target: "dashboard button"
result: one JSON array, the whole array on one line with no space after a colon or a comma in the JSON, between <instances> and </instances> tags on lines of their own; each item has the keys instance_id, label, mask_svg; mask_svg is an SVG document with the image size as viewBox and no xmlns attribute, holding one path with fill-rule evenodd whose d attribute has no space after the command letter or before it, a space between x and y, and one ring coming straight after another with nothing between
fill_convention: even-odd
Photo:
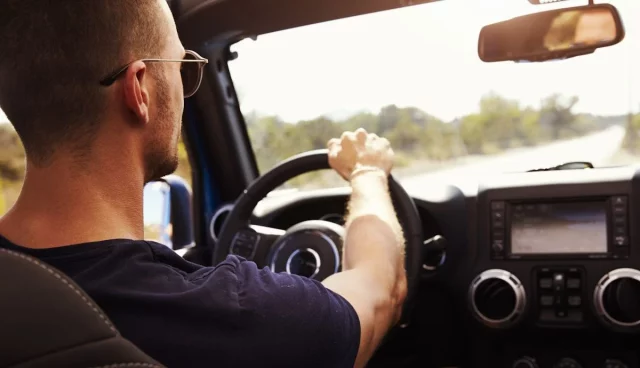
<instances>
[{"instance_id":1,"label":"dashboard button","mask_svg":"<svg viewBox=\"0 0 640 368\"><path fill-rule=\"evenodd\" d=\"M583 322L583 314L581 310L579 309L569 309L567 314L566 321L566 322L573 323L579 323Z\"/></svg>"},{"instance_id":2,"label":"dashboard button","mask_svg":"<svg viewBox=\"0 0 640 368\"><path fill-rule=\"evenodd\" d=\"M541 308L539 319L543 322L553 322L557 320L554 313L553 309L549 308L543 308L542 310Z\"/></svg>"},{"instance_id":3,"label":"dashboard button","mask_svg":"<svg viewBox=\"0 0 640 368\"><path fill-rule=\"evenodd\" d=\"M505 202L501 201L495 201L491 203L491 209L494 210L504 210L505 208Z\"/></svg>"},{"instance_id":4,"label":"dashboard button","mask_svg":"<svg viewBox=\"0 0 640 368\"><path fill-rule=\"evenodd\" d=\"M626 207L614 206L613 209L613 213L616 217L617 216L625 215L627 211L626 212Z\"/></svg>"},{"instance_id":5,"label":"dashboard button","mask_svg":"<svg viewBox=\"0 0 640 368\"><path fill-rule=\"evenodd\" d=\"M545 289L550 289L552 286L552 279L548 278L543 278L539 280L539 282L540 288Z\"/></svg>"},{"instance_id":6,"label":"dashboard button","mask_svg":"<svg viewBox=\"0 0 640 368\"><path fill-rule=\"evenodd\" d=\"M626 206L628 197L624 196L615 196L613 197L612 198L612 202L613 206Z\"/></svg>"},{"instance_id":7,"label":"dashboard button","mask_svg":"<svg viewBox=\"0 0 640 368\"><path fill-rule=\"evenodd\" d=\"M628 239L626 235L616 235L614 238L614 242L616 246L626 246L628 243Z\"/></svg>"},{"instance_id":8,"label":"dashboard button","mask_svg":"<svg viewBox=\"0 0 640 368\"><path fill-rule=\"evenodd\" d=\"M616 226L623 225L621 226L626 226L626 216L622 215L614 215L613 221Z\"/></svg>"},{"instance_id":9,"label":"dashboard button","mask_svg":"<svg viewBox=\"0 0 640 368\"><path fill-rule=\"evenodd\" d=\"M579 296L569 296L568 299L568 304L573 307L577 307L581 305L581 297Z\"/></svg>"},{"instance_id":10,"label":"dashboard button","mask_svg":"<svg viewBox=\"0 0 640 368\"><path fill-rule=\"evenodd\" d=\"M549 295L543 295L540 300L540 304L543 306L548 306L546 307L552 306L554 301L554 297Z\"/></svg>"},{"instance_id":11,"label":"dashboard button","mask_svg":"<svg viewBox=\"0 0 640 368\"><path fill-rule=\"evenodd\" d=\"M579 289L580 287L580 281L582 281L578 278L569 278L567 281L567 288L572 289Z\"/></svg>"},{"instance_id":12,"label":"dashboard button","mask_svg":"<svg viewBox=\"0 0 640 368\"><path fill-rule=\"evenodd\" d=\"M614 235L626 235L626 226L624 225L618 225L614 226Z\"/></svg>"}]
</instances>

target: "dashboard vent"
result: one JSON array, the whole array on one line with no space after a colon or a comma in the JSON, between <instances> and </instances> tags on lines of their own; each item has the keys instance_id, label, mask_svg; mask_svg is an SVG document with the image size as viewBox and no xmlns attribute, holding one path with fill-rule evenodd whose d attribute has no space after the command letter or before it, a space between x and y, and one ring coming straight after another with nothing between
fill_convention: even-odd
<instances>
[{"instance_id":1,"label":"dashboard vent","mask_svg":"<svg viewBox=\"0 0 640 368\"><path fill-rule=\"evenodd\" d=\"M469 300L472 311L477 319L489 327L494 328L503 328L511 326L520 320L524 313L526 305L526 293L521 283L517 277L506 270L496 269L491 269L483 272L474 279L470 286L469 293Z\"/></svg>"},{"instance_id":2,"label":"dashboard vent","mask_svg":"<svg viewBox=\"0 0 640 368\"><path fill-rule=\"evenodd\" d=\"M502 279L492 278L480 283L476 289L475 298L475 303L478 311L488 319L497 320L501 320L507 318L514 311L516 304L516 294L511 285Z\"/></svg>"},{"instance_id":3,"label":"dashboard vent","mask_svg":"<svg viewBox=\"0 0 640 368\"><path fill-rule=\"evenodd\" d=\"M637 324L640 320L640 282L632 278L621 278L614 281L604 290L603 297L604 308L614 320L624 324Z\"/></svg>"}]
</instances>

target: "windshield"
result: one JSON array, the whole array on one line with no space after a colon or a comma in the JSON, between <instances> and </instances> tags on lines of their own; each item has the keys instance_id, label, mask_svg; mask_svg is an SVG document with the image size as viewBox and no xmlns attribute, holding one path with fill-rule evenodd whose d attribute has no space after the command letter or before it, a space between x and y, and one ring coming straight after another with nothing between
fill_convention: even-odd
<instances>
[{"instance_id":1,"label":"windshield","mask_svg":"<svg viewBox=\"0 0 640 368\"><path fill-rule=\"evenodd\" d=\"M582 57L542 63L482 63L477 54L478 35L482 26L516 16L555 8L584 5L585 0L533 6L526 0L447 0L287 30L241 41L231 48L240 56L229 64L260 170L264 172L289 156L312 149L324 148L328 139L361 126L389 139L396 154L394 175L404 182L424 183L425 178L449 179L453 177L529 170L574 161L588 161L597 167L625 164L635 161L635 126L628 117L640 107L640 38L637 24L632 17L640 13L640 2L624 0L610 1L619 9L627 35L621 43ZM326 172L305 175L288 184L300 188L324 187L344 184L334 173Z\"/></svg>"}]
</instances>

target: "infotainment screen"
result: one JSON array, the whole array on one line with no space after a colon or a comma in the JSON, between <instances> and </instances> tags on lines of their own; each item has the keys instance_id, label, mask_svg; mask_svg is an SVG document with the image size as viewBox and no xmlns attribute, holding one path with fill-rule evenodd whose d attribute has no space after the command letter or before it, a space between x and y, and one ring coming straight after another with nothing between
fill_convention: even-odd
<instances>
[{"instance_id":1,"label":"infotainment screen","mask_svg":"<svg viewBox=\"0 0 640 368\"><path fill-rule=\"evenodd\" d=\"M607 253L607 217L605 201L594 201L592 202L574 202L523 204L511 204L511 254L516 255L563 254L594 253Z\"/></svg>"}]
</instances>

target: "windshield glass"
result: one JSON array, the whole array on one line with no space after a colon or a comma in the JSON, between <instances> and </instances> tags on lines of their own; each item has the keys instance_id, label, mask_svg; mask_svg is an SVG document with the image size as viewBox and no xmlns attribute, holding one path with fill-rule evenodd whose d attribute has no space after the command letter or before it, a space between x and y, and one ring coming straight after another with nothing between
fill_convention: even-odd
<instances>
[{"instance_id":1,"label":"windshield glass","mask_svg":"<svg viewBox=\"0 0 640 368\"><path fill-rule=\"evenodd\" d=\"M289 156L312 149L325 148L327 139L338 136L344 131L362 127L389 139L396 154L396 163L393 173L404 182L424 183L424 179L524 171L574 161L588 161L597 167L624 164L634 161L635 127L628 116L640 106L640 38L637 24L632 17L640 13L640 2L624 0L610 1L620 12L626 32L626 38L619 44L598 50L593 54L564 60L541 63L482 62L477 55L478 34L484 25L539 11L586 4L585 0L533 6L526 0L448 0L297 28L260 36L256 41L246 39L233 46L239 58L229 63L260 170L264 172ZM304 175L288 185L300 188L324 187L344 184L334 173L325 172Z\"/></svg>"}]
</instances>

